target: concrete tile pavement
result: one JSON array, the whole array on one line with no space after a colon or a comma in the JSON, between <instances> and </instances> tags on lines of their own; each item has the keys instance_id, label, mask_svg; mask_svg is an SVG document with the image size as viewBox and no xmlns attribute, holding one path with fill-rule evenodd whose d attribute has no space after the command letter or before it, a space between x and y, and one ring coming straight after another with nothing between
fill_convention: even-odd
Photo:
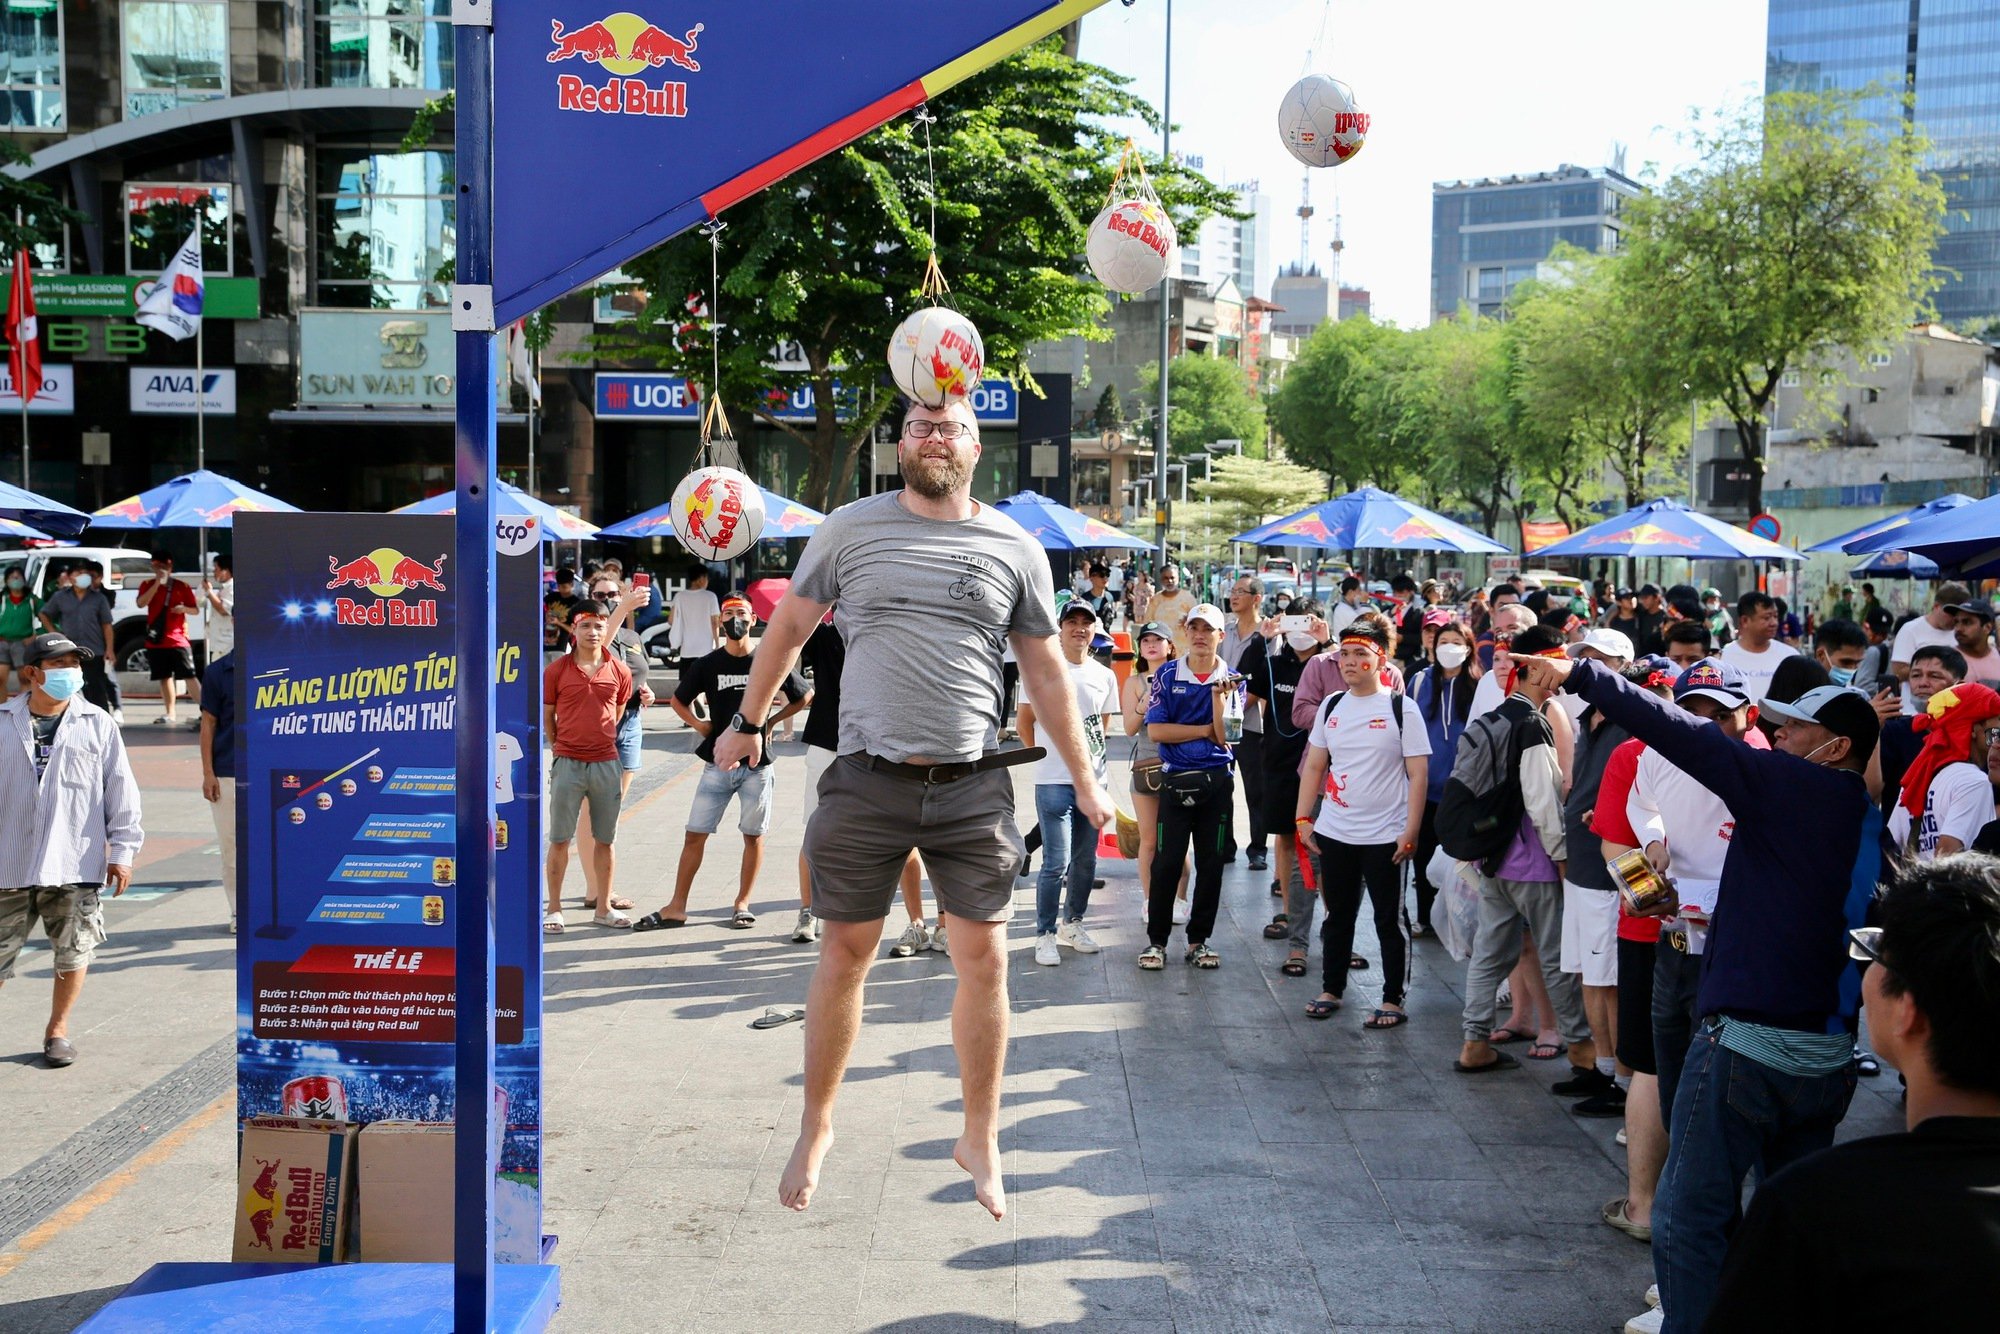
<instances>
[{"instance_id":1,"label":"concrete tile pavement","mask_svg":"<svg viewBox=\"0 0 2000 1334\"><path fill-rule=\"evenodd\" d=\"M782 749L774 830L749 932L722 925L738 862L730 825L713 840L687 930L634 936L583 924L548 942L546 1227L561 1237L566 1329L1013 1330L1613 1329L1636 1310L1650 1272L1647 1251L1595 1221L1623 1176L1612 1123L1576 1121L1546 1090L1565 1063L1472 1081L1451 1072L1463 975L1434 942L1420 942L1409 1026L1372 1034L1358 1026L1376 992L1372 972L1356 976L1347 1010L1322 1023L1302 1015L1318 983L1275 974L1285 946L1260 937L1273 905L1262 876L1232 866L1216 938L1222 970L1138 973L1139 897L1129 863L1107 862L1089 921L1105 952L1043 969L1031 962L1032 912L1019 913L1010 934L1013 1029L1003 1133L1011 1211L997 1224L980 1211L948 1155L960 1112L949 1034L950 962L938 953L878 962L822 1188L804 1216L780 1209L774 1191L800 1114L800 1028L748 1029L763 1007L801 1002L813 951L790 943L802 760ZM84 997L86 1059L68 1073L0 1061L0 1106L33 1108L34 1135L0 1161L7 1173L229 1030L234 984L202 836L206 818L162 754L161 836L190 842L156 865L170 891L114 910L115 939ZM0 1238L0 1327L65 1330L153 1261L226 1255L233 1156L225 1107L153 1160L107 1179L87 1209L24 1243ZM647 910L666 900L693 776L686 733L649 735L649 773L620 837L620 887ZM47 955L0 996L0 1025L37 1038ZM1844 1133L1874 1133L1896 1124L1892 1079L1864 1085Z\"/></svg>"}]
</instances>

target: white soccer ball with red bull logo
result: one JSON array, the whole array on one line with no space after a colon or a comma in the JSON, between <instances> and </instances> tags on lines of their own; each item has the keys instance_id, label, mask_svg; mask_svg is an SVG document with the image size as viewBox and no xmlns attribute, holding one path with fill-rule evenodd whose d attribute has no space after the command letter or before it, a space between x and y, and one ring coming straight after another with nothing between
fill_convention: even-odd
<instances>
[{"instance_id":1,"label":"white soccer ball with red bull logo","mask_svg":"<svg viewBox=\"0 0 2000 1334\"><path fill-rule=\"evenodd\" d=\"M1140 293L1158 286L1168 272L1177 266L1177 229L1158 202L1143 198L1117 199L1098 215L1087 232L1086 257L1092 271L1107 288L1120 293Z\"/></svg>"},{"instance_id":2,"label":"white soccer ball with red bull logo","mask_svg":"<svg viewBox=\"0 0 2000 1334\"><path fill-rule=\"evenodd\" d=\"M982 336L968 318L946 307L930 306L915 312L903 321L890 340L888 359L892 376L900 391L910 400L932 408L942 408L966 397L983 382L984 352Z\"/></svg>"},{"instance_id":3,"label":"white soccer ball with red bull logo","mask_svg":"<svg viewBox=\"0 0 2000 1334\"><path fill-rule=\"evenodd\" d=\"M750 478L736 469L711 466L691 472L677 487L671 499L671 515L674 532L689 551L704 561L727 561L745 552L760 536L765 526L766 512L762 492Z\"/></svg>"},{"instance_id":4,"label":"white soccer ball with red bull logo","mask_svg":"<svg viewBox=\"0 0 2000 1334\"><path fill-rule=\"evenodd\" d=\"M1349 85L1325 75L1315 74L1300 80L1288 91L1281 105L1278 122L1284 145L1293 157L1311 167L1337 166L1351 159L1363 147L1370 125L1370 117L1359 109Z\"/></svg>"}]
</instances>

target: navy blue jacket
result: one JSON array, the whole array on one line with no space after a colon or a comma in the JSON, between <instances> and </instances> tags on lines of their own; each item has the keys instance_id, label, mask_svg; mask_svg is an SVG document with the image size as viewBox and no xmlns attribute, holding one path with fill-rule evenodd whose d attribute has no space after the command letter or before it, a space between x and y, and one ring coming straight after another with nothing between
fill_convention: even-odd
<instances>
[{"instance_id":1,"label":"navy blue jacket","mask_svg":"<svg viewBox=\"0 0 2000 1334\"><path fill-rule=\"evenodd\" d=\"M1577 662L1566 686L1723 800L1736 822L1721 876L1719 896L1703 960L1696 1010L1699 1016L1718 1014L1812 1034L1842 1031L1840 982L1847 963L1845 907L1871 802L1859 772L1833 769L1780 752L1755 750L1586 659Z\"/></svg>"}]
</instances>

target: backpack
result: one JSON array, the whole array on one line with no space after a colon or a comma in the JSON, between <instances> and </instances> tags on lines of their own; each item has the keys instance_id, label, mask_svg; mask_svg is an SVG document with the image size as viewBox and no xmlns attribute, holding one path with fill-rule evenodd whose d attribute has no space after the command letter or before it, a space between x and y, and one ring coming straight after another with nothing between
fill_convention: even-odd
<instances>
[{"instance_id":1,"label":"backpack","mask_svg":"<svg viewBox=\"0 0 2000 1334\"><path fill-rule=\"evenodd\" d=\"M1399 738L1403 729L1404 715L1404 693L1391 691L1390 695L1393 717ZM1319 716L1322 721L1331 715L1333 710L1348 692L1341 690L1328 696L1321 704Z\"/></svg>"},{"instance_id":2,"label":"backpack","mask_svg":"<svg viewBox=\"0 0 2000 1334\"><path fill-rule=\"evenodd\" d=\"M1439 844L1455 859L1480 864L1488 873L1519 831L1525 809L1518 776L1520 748L1517 732L1518 722L1503 706L1468 721L1458 743L1454 764L1439 804L1435 824Z\"/></svg>"}]
</instances>

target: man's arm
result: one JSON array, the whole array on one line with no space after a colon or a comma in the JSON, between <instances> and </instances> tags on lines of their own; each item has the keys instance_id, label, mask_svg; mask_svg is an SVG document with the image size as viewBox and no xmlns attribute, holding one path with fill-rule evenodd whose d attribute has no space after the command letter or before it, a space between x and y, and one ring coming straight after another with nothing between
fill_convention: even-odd
<instances>
[{"instance_id":1,"label":"man's arm","mask_svg":"<svg viewBox=\"0 0 2000 1334\"><path fill-rule=\"evenodd\" d=\"M1320 654L1307 662L1295 691L1291 708L1291 720L1294 728L1304 728L1313 726L1320 705L1331 691L1329 687L1329 677L1337 674L1336 659Z\"/></svg>"},{"instance_id":2,"label":"man's arm","mask_svg":"<svg viewBox=\"0 0 2000 1334\"><path fill-rule=\"evenodd\" d=\"M107 844L107 877L113 888L113 897L121 895L130 883L133 867L144 840L140 789L132 772L122 737L114 726L110 732L111 744L106 747L102 779L102 805Z\"/></svg>"},{"instance_id":3,"label":"man's arm","mask_svg":"<svg viewBox=\"0 0 2000 1334\"><path fill-rule=\"evenodd\" d=\"M1399 864L1413 857L1420 833L1423 816L1427 802L1428 756L1407 756L1404 762L1409 785L1406 825L1391 860Z\"/></svg>"},{"instance_id":4,"label":"man's arm","mask_svg":"<svg viewBox=\"0 0 2000 1334\"><path fill-rule=\"evenodd\" d=\"M1058 650L1053 636L1014 633L1009 636L1020 670L1021 684L1045 731L1044 741L1060 756L1069 770L1079 806L1094 827L1102 828L1112 817L1111 800L1098 784L1083 729L1068 666Z\"/></svg>"},{"instance_id":5,"label":"man's arm","mask_svg":"<svg viewBox=\"0 0 2000 1334\"><path fill-rule=\"evenodd\" d=\"M202 788L204 799L214 804L219 798L220 786L214 767L214 737L216 726L216 716L204 709L200 715L199 751L203 778Z\"/></svg>"},{"instance_id":6,"label":"man's arm","mask_svg":"<svg viewBox=\"0 0 2000 1334\"><path fill-rule=\"evenodd\" d=\"M1032 704L1024 699L1017 707L1016 729L1022 746L1026 748L1035 746L1034 728L1035 718Z\"/></svg>"},{"instance_id":7,"label":"man's arm","mask_svg":"<svg viewBox=\"0 0 2000 1334\"><path fill-rule=\"evenodd\" d=\"M801 694L791 695L786 704L767 720L767 724L776 724L806 709L811 703L813 693L809 690Z\"/></svg>"},{"instance_id":8,"label":"man's arm","mask_svg":"<svg viewBox=\"0 0 2000 1334\"><path fill-rule=\"evenodd\" d=\"M1519 760L1518 773L1525 810L1549 858L1562 870L1566 862L1566 829L1562 814L1562 777L1552 743L1545 746L1530 745L1523 747Z\"/></svg>"},{"instance_id":9,"label":"man's arm","mask_svg":"<svg viewBox=\"0 0 2000 1334\"><path fill-rule=\"evenodd\" d=\"M704 722L676 695L668 697L670 706L679 719L699 736L706 738L710 733L712 725Z\"/></svg>"},{"instance_id":10,"label":"man's arm","mask_svg":"<svg viewBox=\"0 0 2000 1334\"><path fill-rule=\"evenodd\" d=\"M801 648L830 607L789 591L780 602L759 641L755 662L741 701L741 711L746 720L765 722L780 683L793 668ZM715 765L726 772L745 762L754 766L761 757L762 737L724 730L719 733L715 749Z\"/></svg>"},{"instance_id":11,"label":"man's arm","mask_svg":"<svg viewBox=\"0 0 2000 1334\"><path fill-rule=\"evenodd\" d=\"M1725 736L1717 725L1685 712L1586 659L1567 664L1550 659L1516 659L1526 664L1543 664L1552 669L1568 668L1567 688L1580 695L1604 714L1718 796L1733 813L1762 808L1757 793L1761 783L1791 779L1816 768L1795 766L1772 752L1760 752ZM1783 763L1783 772L1757 773L1760 763L1772 770Z\"/></svg>"}]
</instances>

